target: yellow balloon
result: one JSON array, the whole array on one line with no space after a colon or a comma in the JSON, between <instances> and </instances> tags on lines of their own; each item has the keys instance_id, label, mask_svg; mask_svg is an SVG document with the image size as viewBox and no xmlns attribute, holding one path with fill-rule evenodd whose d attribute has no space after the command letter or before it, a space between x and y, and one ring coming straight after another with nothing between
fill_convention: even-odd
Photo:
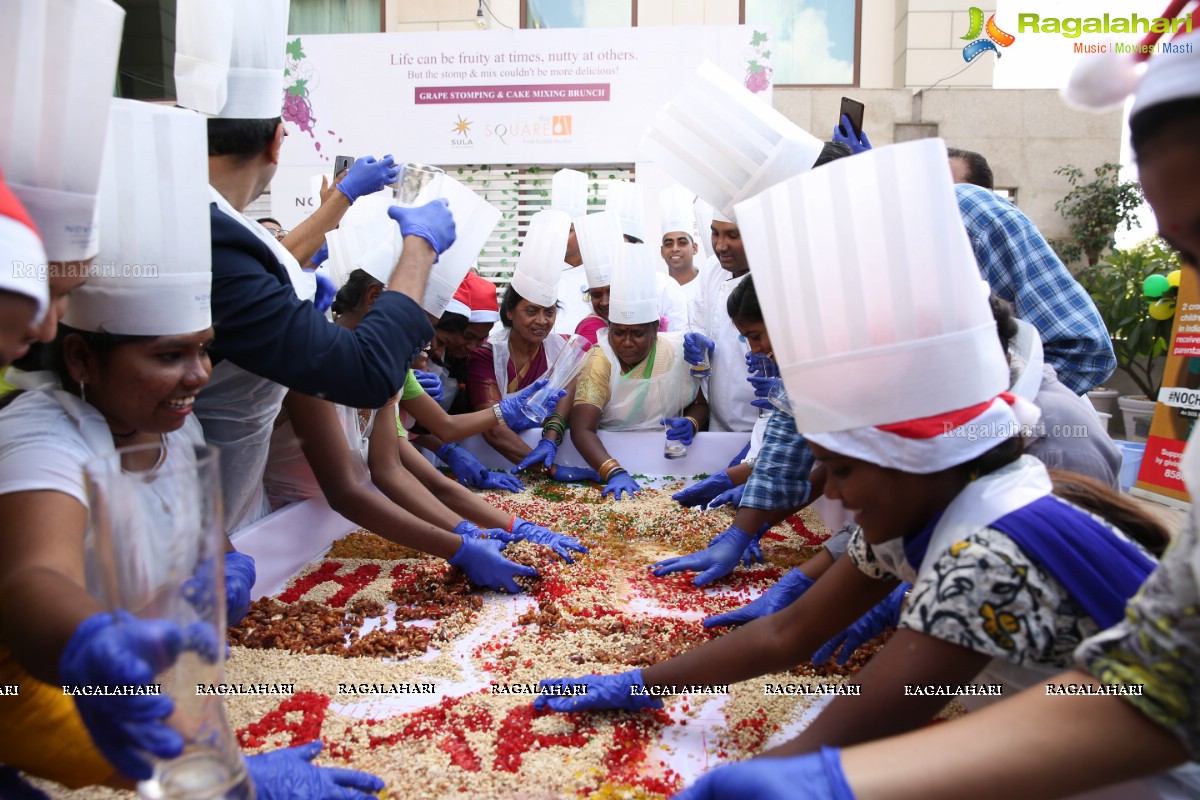
<instances>
[{"instance_id":1,"label":"yellow balloon","mask_svg":"<svg viewBox=\"0 0 1200 800\"><path fill-rule=\"evenodd\" d=\"M1175 305L1174 301L1157 300L1149 306L1149 315L1156 320L1165 320L1170 319L1174 316L1175 310Z\"/></svg>"},{"instance_id":2,"label":"yellow balloon","mask_svg":"<svg viewBox=\"0 0 1200 800\"><path fill-rule=\"evenodd\" d=\"M1178 287L1180 282L1181 270L1175 270L1168 273L1166 277L1170 286L1173 287Z\"/></svg>"}]
</instances>

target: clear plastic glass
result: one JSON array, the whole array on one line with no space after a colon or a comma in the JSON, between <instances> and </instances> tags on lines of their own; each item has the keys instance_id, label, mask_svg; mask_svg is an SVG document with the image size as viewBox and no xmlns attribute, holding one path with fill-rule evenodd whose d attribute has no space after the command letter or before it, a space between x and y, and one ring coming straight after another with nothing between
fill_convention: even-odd
<instances>
[{"instance_id":1,"label":"clear plastic glass","mask_svg":"<svg viewBox=\"0 0 1200 800\"><path fill-rule=\"evenodd\" d=\"M687 456L687 445L680 441L666 438L664 446L663 457L669 460L681 459ZM662 423L665 429L667 427L666 423Z\"/></svg>"},{"instance_id":2,"label":"clear plastic glass","mask_svg":"<svg viewBox=\"0 0 1200 800\"><path fill-rule=\"evenodd\" d=\"M706 353L700 363L695 365L690 365L690 374L693 379L698 380L705 380L711 377L711 365L709 355Z\"/></svg>"},{"instance_id":3,"label":"clear plastic glass","mask_svg":"<svg viewBox=\"0 0 1200 800\"><path fill-rule=\"evenodd\" d=\"M414 206L421 205L440 195L441 181L444 171L440 167L415 163L405 163L400 178L395 185L396 203L403 206Z\"/></svg>"},{"instance_id":4,"label":"clear plastic glass","mask_svg":"<svg viewBox=\"0 0 1200 800\"><path fill-rule=\"evenodd\" d=\"M574 334L567 341L546 374L547 382L545 386L525 400L521 406L522 413L532 421L540 425L551 413L546 409L546 401L556 391L567 388L582 369L589 342L582 336Z\"/></svg>"},{"instance_id":5,"label":"clear plastic glass","mask_svg":"<svg viewBox=\"0 0 1200 800\"><path fill-rule=\"evenodd\" d=\"M255 791L246 771L239 746L225 716L223 696L198 694L197 685L222 684L224 675L226 615L223 567L225 547L217 449L202 445L164 454L165 443L121 449L86 465L92 543L88 585L107 608L120 609L140 619L163 619L175 622L195 644L184 650L175 663L154 677L165 695L173 699L174 711L167 722L184 736L185 750L177 759L155 760L153 777L137 786L143 798L182 800L217 798L250 800Z\"/></svg>"}]
</instances>

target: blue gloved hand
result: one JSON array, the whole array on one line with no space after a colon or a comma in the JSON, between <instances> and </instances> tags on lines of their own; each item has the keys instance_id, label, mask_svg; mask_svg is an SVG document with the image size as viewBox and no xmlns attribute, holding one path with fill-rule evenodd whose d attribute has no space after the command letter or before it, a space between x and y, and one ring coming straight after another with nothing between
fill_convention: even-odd
<instances>
[{"instance_id":1,"label":"blue gloved hand","mask_svg":"<svg viewBox=\"0 0 1200 800\"><path fill-rule=\"evenodd\" d=\"M902 605L906 592L912 588L910 583L902 583L883 600L843 631L832 638L814 653L811 663L820 665L826 661L841 647L836 660L837 664L844 665L848 662L858 648L888 629L898 625Z\"/></svg>"},{"instance_id":2,"label":"blue gloved hand","mask_svg":"<svg viewBox=\"0 0 1200 800\"><path fill-rule=\"evenodd\" d=\"M495 482L488 469L481 464L475 456L465 449L454 443L446 443L436 451L435 455L450 467L455 476L462 485L474 488L495 488ZM520 489L514 490L520 492L523 488L523 484Z\"/></svg>"},{"instance_id":3,"label":"blue gloved hand","mask_svg":"<svg viewBox=\"0 0 1200 800\"><path fill-rule=\"evenodd\" d=\"M380 191L387 185L395 183L399 176L401 168L396 166L391 155L385 155L379 162L371 155L356 160L350 167L346 175L335 187L340 191L353 203L362 196Z\"/></svg>"},{"instance_id":4,"label":"blue gloved hand","mask_svg":"<svg viewBox=\"0 0 1200 800\"><path fill-rule=\"evenodd\" d=\"M328 311L335 299L337 290L331 279L319 272L315 272L314 276L316 284L316 289L313 301L314 307L322 313Z\"/></svg>"},{"instance_id":5,"label":"blue gloved hand","mask_svg":"<svg viewBox=\"0 0 1200 800\"><path fill-rule=\"evenodd\" d=\"M760 564L765 564L765 560L760 547L760 541L765 532L770 529L770 524L763 524L758 531L751 539L746 546L742 554L741 559L743 566L751 567L756 560ZM709 541L709 548L717 544L722 541L722 537L726 534L722 532Z\"/></svg>"},{"instance_id":6,"label":"blue gloved hand","mask_svg":"<svg viewBox=\"0 0 1200 800\"><path fill-rule=\"evenodd\" d=\"M724 505L730 505L733 509L738 509L747 484L742 484L733 487L714 498L707 506L708 510L720 507Z\"/></svg>"},{"instance_id":7,"label":"blue gloved hand","mask_svg":"<svg viewBox=\"0 0 1200 800\"><path fill-rule=\"evenodd\" d=\"M224 558L224 564L227 624L232 627L238 624L247 614L251 601L251 592L256 580L256 568L254 559L246 554L235 552L226 552Z\"/></svg>"},{"instance_id":8,"label":"blue gloved hand","mask_svg":"<svg viewBox=\"0 0 1200 800\"><path fill-rule=\"evenodd\" d=\"M534 700L534 708L539 711L576 712L580 711L613 709L631 711L663 708L662 700L657 697L635 693L645 689L640 668L631 671L610 675L589 675L576 678L561 678L540 680L539 687L562 686L586 686L586 692L582 694L554 696L543 694Z\"/></svg>"},{"instance_id":9,"label":"blue gloved hand","mask_svg":"<svg viewBox=\"0 0 1200 800\"><path fill-rule=\"evenodd\" d=\"M731 468L736 466L742 462L746 458L749 453L751 442L748 440L746 444L728 464L727 468Z\"/></svg>"},{"instance_id":10,"label":"blue gloved hand","mask_svg":"<svg viewBox=\"0 0 1200 800\"><path fill-rule=\"evenodd\" d=\"M588 554L589 550L576 538L557 533L519 517L515 517L510 530L516 541L526 540L548 547L554 552L569 563L574 563L574 553Z\"/></svg>"},{"instance_id":11,"label":"blue gloved hand","mask_svg":"<svg viewBox=\"0 0 1200 800\"><path fill-rule=\"evenodd\" d=\"M456 238L456 229L453 217L444 198L438 198L422 206L416 207L391 206L388 211L389 216L398 223L402 237L412 235L418 236L426 240L438 255L443 253L452 246Z\"/></svg>"},{"instance_id":12,"label":"blue gloved hand","mask_svg":"<svg viewBox=\"0 0 1200 800\"><path fill-rule=\"evenodd\" d=\"M690 365L694 366L699 364L714 351L715 347L714 341L702 334L694 332L687 332L684 338L684 359Z\"/></svg>"},{"instance_id":13,"label":"blue gloved hand","mask_svg":"<svg viewBox=\"0 0 1200 800\"><path fill-rule=\"evenodd\" d=\"M832 137L833 141L846 145L855 154L861 153L870 150L872 146L865 132L861 131L861 138L856 137L848 116L842 115L840 124L835 127Z\"/></svg>"},{"instance_id":14,"label":"blue gloved hand","mask_svg":"<svg viewBox=\"0 0 1200 800\"><path fill-rule=\"evenodd\" d=\"M747 380L754 387L756 399L750 403L756 407L772 411L774 407L767 398L775 387L781 384L778 369L773 359L763 354L747 353L746 360L749 373Z\"/></svg>"},{"instance_id":15,"label":"blue gloved hand","mask_svg":"<svg viewBox=\"0 0 1200 800\"><path fill-rule=\"evenodd\" d=\"M702 573L694 579L695 586L702 586L724 577L734 570L752 538L750 534L730 524L726 530L719 534L705 550L685 556L666 559L653 565L652 570L653 574L659 577L679 571L693 571Z\"/></svg>"},{"instance_id":16,"label":"blue gloved hand","mask_svg":"<svg viewBox=\"0 0 1200 800\"><path fill-rule=\"evenodd\" d=\"M558 447L552 440L542 437L528 455L520 461L512 471L514 474L532 466L542 466L548 469L552 465L557 454Z\"/></svg>"},{"instance_id":17,"label":"blue gloved hand","mask_svg":"<svg viewBox=\"0 0 1200 800\"><path fill-rule=\"evenodd\" d=\"M505 546L504 542L494 538L476 538L472 535L464 535L461 547L449 561L451 565L458 567L464 571L470 581L476 585L517 594L523 590L513 580L515 576L538 577L537 571L531 567L514 563L504 558L501 552ZM484 535L490 531L481 531Z\"/></svg>"},{"instance_id":18,"label":"blue gloved hand","mask_svg":"<svg viewBox=\"0 0 1200 800\"><path fill-rule=\"evenodd\" d=\"M581 482L588 481L600 483L601 479L599 473L590 468L584 467L574 467L558 464L553 466L550 475L554 480L561 482Z\"/></svg>"},{"instance_id":19,"label":"blue gloved hand","mask_svg":"<svg viewBox=\"0 0 1200 800\"><path fill-rule=\"evenodd\" d=\"M690 446L694 439L697 429L691 420L683 417L670 417L660 420L660 424L666 426L666 439L679 441L686 446Z\"/></svg>"},{"instance_id":20,"label":"blue gloved hand","mask_svg":"<svg viewBox=\"0 0 1200 800\"><path fill-rule=\"evenodd\" d=\"M547 385L547 378L542 377L523 390L503 399L499 403L500 410L507 426L514 431L518 432L539 426L541 422L536 421L525 415L521 408L525 401ZM553 412L559 400L566 395L565 390L560 390L551 393L544 404L545 416L549 416Z\"/></svg>"},{"instance_id":21,"label":"blue gloved hand","mask_svg":"<svg viewBox=\"0 0 1200 800\"><path fill-rule=\"evenodd\" d=\"M310 763L322 750L322 741L315 741L304 745L245 757L246 768L253 783L258 800L372 800L384 786L384 781L374 775L349 769L320 767Z\"/></svg>"},{"instance_id":22,"label":"blue gloved hand","mask_svg":"<svg viewBox=\"0 0 1200 800\"><path fill-rule=\"evenodd\" d=\"M173 664L185 645L185 634L175 623L165 620L138 620L126 611L118 611L117 616L104 612L89 617L75 630L60 659L59 670L63 685L96 686L119 686L152 684L155 676ZM147 780L153 772L147 755L169 760L183 751L184 738L164 721L174 710L172 699L159 695L74 695L75 704L92 739L104 757L126 777L136 780Z\"/></svg>"},{"instance_id":23,"label":"blue gloved hand","mask_svg":"<svg viewBox=\"0 0 1200 800\"><path fill-rule=\"evenodd\" d=\"M328 242L324 242L321 246L311 258L309 259L311 263L318 267L328 260L329 256L329 251Z\"/></svg>"},{"instance_id":24,"label":"blue gloved hand","mask_svg":"<svg viewBox=\"0 0 1200 800\"><path fill-rule=\"evenodd\" d=\"M625 470L614 475L610 474L608 481L602 491L602 498L610 495L617 500L625 499L623 492L630 500L636 494L641 492L641 487Z\"/></svg>"},{"instance_id":25,"label":"blue gloved hand","mask_svg":"<svg viewBox=\"0 0 1200 800\"><path fill-rule=\"evenodd\" d=\"M7 800L52 800L49 796L26 781L16 769L8 766L0 766L0 798Z\"/></svg>"},{"instance_id":26,"label":"blue gloved hand","mask_svg":"<svg viewBox=\"0 0 1200 800\"><path fill-rule=\"evenodd\" d=\"M707 628L722 626L742 625L760 617L764 617L777 612L791 604L816 582L798 569L792 569L770 587L760 596L741 608L728 612L706 618L702 624Z\"/></svg>"},{"instance_id":27,"label":"blue gloved hand","mask_svg":"<svg viewBox=\"0 0 1200 800\"><path fill-rule=\"evenodd\" d=\"M726 470L722 470L672 495L672 499L686 507L703 507L723 492L735 487Z\"/></svg>"},{"instance_id":28,"label":"blue gloved hand","mask_svg":"<svg viewBox=\"0 0 1200 800\"><path fill-rule=\"evenodd\" d=\"M488 470L483 477L479 488L486 490L493 490L508 491L514 493L518 493L524 491L525 487L522 481L514 475L501 471L494 471Z\"/></svg>"},{"instance_id":29,"label":"blue gloved hand","mask_svg":"<svg viewBox=\"0 0 1200 800\"><path fill-rule=\"evenodd\" d=\"M428 395L436 402L440 403L443 397L444 389L441 379L436 375L432 373L419 370L414 370L414 375L417 381Z\"/></svg>"},{"instance_id":30,"label":"blue gloved hand","mask_svg":"<svg viewBox=\"0 0 1200 800\"><path fill-rule=\"evenodd\" d=\"M790 800L801 797L811 800L856 800L841 765L839 748L822 747L820 752L785 758L761 758L724 765L702 775L697 782L674 796L675 800L727 800L731 798L754 798L758 800Z\"/></svg>"}]
</instances>

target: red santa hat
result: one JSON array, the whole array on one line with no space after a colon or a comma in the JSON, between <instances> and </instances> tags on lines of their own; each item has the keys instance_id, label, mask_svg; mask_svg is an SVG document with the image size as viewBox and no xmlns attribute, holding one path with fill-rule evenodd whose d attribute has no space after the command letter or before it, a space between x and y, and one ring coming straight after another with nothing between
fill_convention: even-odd
<instances>
[{"instance_id":1,"label":"red santa hat","mask_svg":"<svg viewBox=\"0 0 1200 800\"><path fill-rule=\"evenodd\" d=\"M499 320L499 307L495 285L472 270L467 273L446 309L447 311L467 317L470 323L492 323Z\"/></svg>"},{"instance_id":2,"label":"red santa hat","mask_svg":"<svg viewBox=\"0 0 1200 800\"><path fill-rule=\"evenodd\" d=\"M47 259L40 236L30 216L0 174L0 255L3 261L13 266L9 270L0 270L0 290L8 291L27 296L35 300L38 305L36 321L40 321L48 305L48 281L46 277Z\"/></svg>"}]
</instances>

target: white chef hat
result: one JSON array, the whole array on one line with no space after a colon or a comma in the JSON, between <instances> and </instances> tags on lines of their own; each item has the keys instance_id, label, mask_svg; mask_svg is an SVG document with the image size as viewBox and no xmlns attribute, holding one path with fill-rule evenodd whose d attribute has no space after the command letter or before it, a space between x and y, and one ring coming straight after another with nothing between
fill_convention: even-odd
<instances>
[{"instance_id":1,"label":"white chef hat","mask_svg":"<svg viewBox=\"0 0 1200 800\"><path fill-rule=\"evenodd\" d=\"M695 197L694 193L681 186L676 185L660 191L660 217L661 229L663 236L675 232L682 232L688 235L694 242L697 238L697 225L694 205Z\"/></svg>"},{"instance_id":2,"label":"white chef hat","mask_svg":"<svg viewBox=\"0 0 1200 800\"><path fill-rule=\"evenodd\" d=\"M575 228L584 269L589 289L612 285L612 272L618 245L624 242L620 225L615 212L608 210L575 219Z\"/></svg>"},{"instance_id":3,"label":"white chef hat","mask_svg":"<svg viewBox=\"0 0 1200 800\"><path fill-rule=\"evenodd\" d=\"M657 285L650 247L644 244L622 242L617 245L610 290L609 317L610 324L634 325L658 321Z\"/></svg>"},{"instance_id":4,"label":"white chef hat","mask_svg":"<svg viewBox=\"0 0 1200 800\"><path fill-rule=\"evenodd\" d=\"M130 100L114 99L110 110L105 156L100 189L100 248L86 283L74 291L62 323L77 329L127 335L157 336L198 332L211 326L211 253L206 125L201 117L181 109Z\"/></svg>"},{"instance_id":5,"label":"white chef hat","mask_svg":"<svg viewBox=\"0 0 1200 800\"><path fill-rule=\"evenodd\" d=\"M641 185L623 180L610 181L604 208L615 212L622 234L644 241L644 193Z\"/></svg>"},{"instance_id":6,"label":"white chef hat","mask_svg":"<svg viewBox=\"0 0 1200 800\"><path fill-rule=\"evenodd\" d=\"M178 104L208 116L235 119L268 119L280 116L283 103L283 75L290 0L178 0L176 12L176 52L174 73Z\"/></svg>"},{"instance_id":7,"label":"white chef hat","mask_svg":"<svg viewBox=\"0 0 1200 800\"><path fill-rule=\"evenodd\" d=\"M1175 99L1198 96L1196 74L1200 69L1200 31L1178 35L1167 50L1160 50L1158 43L1166 31L1149 31L1129 52L1118 53L1110 46L1107 52L1081 57L1062 93L1065 101L1074 107L1092 110L1103 110L1121 105L1131 93L1136 94L1130 117L1145 108ZM1180 18L1191 3L1185 0L1174 0L1160 17Z\"/></svg>"},{"instance_id":8,"label":"white chef hat","mask_svg":"<svg viewBox=\"0 0 1200 800\"><path fill-rule=\"evenodd\" d=\"M10 0L4 3L4 22L0 27L0 139L0 169L40 231L47 257L53 261L82 261L94 256L97 249L97 196L104 146L103 127L112 97L125 12L111 0Z\"/></svg>"},{"instance_id":9,"label":"white chef hat","mask_svg":"<svg viewBox=\"0 0 1200 800\"><path fill-rule=\"evenodd\" d=\"M760 302L799 431L808 434L903 422L989 402L1008 387L1008 366L997 339L987 291L963 227L941 139L926 139L874 150L792 178L738 205L737 213Z\"/></svg>"},{"instance_id":10,"label":"white chef hat","mask_svg":"<svg viewBox=\"0 0 1200 800\"><path fill-rule=\"evenodd\" d=\"M532 216L522 242L515 272L511 280L512 287L522 298L533 304L545 307L553 307L557 302L558 284L565 265L564 259L571 223L570 217L564 212L546 208Z\"/></svg>"},{"instance_id":11,"label":"white chef hat","mask_svg":"<svg viewBox=\"0 0 1200 800\"><path fill-rule=\"evenodd\" d=\"M328 268L335 286L342 287L355 269L362 269L385 285L389 282L402 251L402 240L397 223L388 217L348 226L343 225L325 234L329 250Z\"/></svg>"},{"instance_id":12,"label":"white chef hat","mask_svg":"<svg viewBox=\"0 0 1200 800\"><path fill-rule=\"evenodd\" d=\"M707 60L673 100L657 112L641 143L641 158L658 163L672 178L707 201L726 218L734 220L733 205L778 182L811 169L822 148L822 141L803 130Z\"/></svg>"},{"instance_id":13,"label":"white chef hat","mask_svg":"<svg viewBox=\"0 0 1200 800\"><path fill-rule=\"evenodd\" d=\"M480 253L500 218L501 212L465 185L447 175L443 174L437 196L447 200L455 222L456 236L454 243L444 252L440 254L429 275L422 305L427 312L435 317L442 315Z\"/></svg>"},{"instance_id":14,"label":"white chef hat","mask_svg":"<svg viewBox=\"0 0 1200 800\"><path fill-rule=\"evenodd\" d=\"M48 282L41 270L47 269L47 261L41 239L31 218L0 175L0 263L11 265L9 269L0 269L0 290L17 293L34 299L38 307L36 321L40 321L48 305Z\"/></svg>"},{"instance_id":15,"label":"white chef hat","mask_svg":"<svg viewBox=\"0 0 1200 800\"><path fill-rule=\"evenodd\" d=\"M571 169L560 169L553 175L549 208L565 212L573 219L587 214L587 174Z\"/></svg>"}]
</instances>

